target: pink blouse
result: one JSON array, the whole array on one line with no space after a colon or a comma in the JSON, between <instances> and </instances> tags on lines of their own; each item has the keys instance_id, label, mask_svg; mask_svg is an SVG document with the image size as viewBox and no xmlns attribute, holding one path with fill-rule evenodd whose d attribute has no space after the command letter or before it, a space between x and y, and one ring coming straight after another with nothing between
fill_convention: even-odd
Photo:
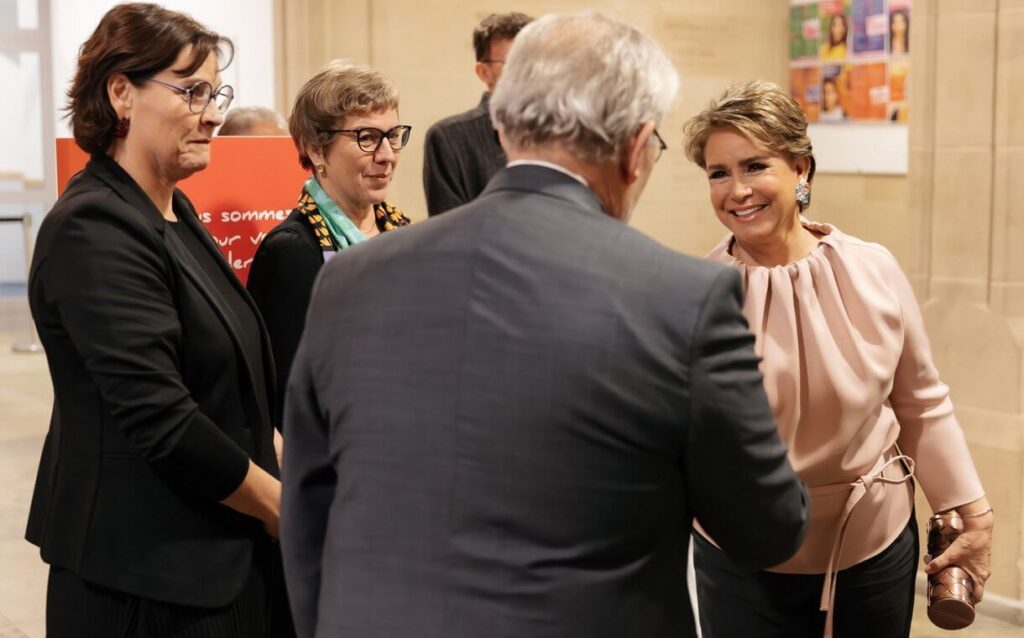
<instances>
[{"instance_id":1,"label":"pink blouse","mask_svg":"<svg viewBox=\"0 0 1024 638\"><path fill-rule=\"evenodd\" d=\"M810 527L804 544L794 557L772 570L787 573L827 573L862 562L887 548L907 523L913 503L913 486L906 476L911 467L934 511L960 506L983 496L983 490L948 394L933 363L920 311L910 284L893 256L883 247L844 234L830 225L803 220L804 226L822 236L817 245L806 257L781 267L750 266L730 255L733 237L727 237L707 258L734 266L743 277L746 294L744 313L756 338L766 391L791 463L811 492ZM914 462L893 460L902 453Z\"/></svg>"}]
</instances>

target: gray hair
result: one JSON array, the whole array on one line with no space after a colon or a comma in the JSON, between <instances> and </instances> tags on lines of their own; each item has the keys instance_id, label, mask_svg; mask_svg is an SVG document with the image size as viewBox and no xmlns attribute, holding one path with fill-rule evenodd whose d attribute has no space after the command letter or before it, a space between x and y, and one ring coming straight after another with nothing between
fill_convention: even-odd
<instances>
[{"instance_id":1,"label":"gray hair","mask_svg":"<svg viewBox=\"0 0 1024 638\"><path fill-rule=\"evenodd\" d=\"M679 81L676 70L660 46L637 29L593 11L569 15L547 15L527 25L515 39L490 103L491 117L514 150L555 141L562 142L584 160L599 163L613 159L622 145L646 121L660 123L676 97Z\"/></svg>"},{"instance_id":2,"label":"gray hair","mask_svg":"<svg viewBox=\"0 0 1024 638\"><path fill-rule=\"evenodd\" d=\"M266 122L273 122L282 130L282 134L286 134L288 125L284 117L272 109L258 106L249 106L247 107L237 107L228 111L223 123L218 131L218 136L248 135L256 125Z\"/></svg>"}]
</instances>

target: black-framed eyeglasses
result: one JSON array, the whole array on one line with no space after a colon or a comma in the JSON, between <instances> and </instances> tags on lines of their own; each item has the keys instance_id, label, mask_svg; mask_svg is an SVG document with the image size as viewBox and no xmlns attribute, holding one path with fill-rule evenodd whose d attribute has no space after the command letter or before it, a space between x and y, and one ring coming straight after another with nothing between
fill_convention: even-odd
<instances>
[{"instance_id":1,"label":"black-framed eyeglasses","mask_svg":"<svg viewBox=\"0 0 1024 638\"><path fill-rule=\"evenodd\" d=\"M199 114L204 111L212 101L220 113L226 113L234 96L233 86L223 85L215 92L213 86L205 81L200 81L188 88L183 87L151 77L144 79L167 87L180 93L188 98L189 108L192 113Z\"/></svg>"},{"instance_id":2,"label":"black-framed eyeglasses","mask_svg":"<svg viewBox=\"0 0 1024 638\"><path fill-rule=\"evenodd\" d=\"M654 162L657 162L660 158L665 150L667 150L667 145L656 129L653 130L653 134L658 144L658 148L656 157Z\"/></svg>"},{"instance_id":3,"label":"black-framed eyeglasses","mask_svg":"<svg viewBox=\"0 0 1024 638\"><path fill-rule=\"evenodd\" d=\"M357 144L361 150L367 153L376 154L386 138L392 151L400 151L406 146L410 138L412 127L408 125L399 125L385 131L372 127L353 129L330 129L320 130L321 133L330 134L337 133L351 135L355 137Z\"/></svg>"}]
</instances>

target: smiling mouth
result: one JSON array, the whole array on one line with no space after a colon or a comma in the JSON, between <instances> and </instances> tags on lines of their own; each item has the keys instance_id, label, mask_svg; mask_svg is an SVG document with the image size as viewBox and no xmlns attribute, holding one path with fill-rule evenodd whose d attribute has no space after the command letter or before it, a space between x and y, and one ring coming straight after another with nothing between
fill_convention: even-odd
<instances>
[{"instance_id":1,"label":"smiling mouth","mask_svg":"<svg viewBox=\"0 0 1024 638\"><path fill-rule=\"evenodd\" d=\"M748 217L762 210L767 207L767 204L760 205L743 209L735 210L730 211L731 214L737 217L742 218Z\"/></svg>"}]
</instances>

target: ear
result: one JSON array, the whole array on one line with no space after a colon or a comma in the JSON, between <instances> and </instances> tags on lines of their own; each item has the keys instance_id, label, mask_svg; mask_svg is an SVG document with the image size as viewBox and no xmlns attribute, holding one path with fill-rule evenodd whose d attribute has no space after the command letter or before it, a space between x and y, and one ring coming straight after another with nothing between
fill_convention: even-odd
<instances>
[{"instance_id":1,"label":"ear","mask_svg":"<svg viewBox=\"0 0 1024 638\"><path fill-rule=\"evenodd\" d=\"M314 148L313 146L307 145L304 150L306 154L314 165L327 163L323 154L319 148Z\"/></svg>"},{"instance_id":2,"label":"ear","mask_svg":"<svg viewBox=\"0 0 1024 638\"><path fill-rule=\"evenodd\" d=\"M134 91L134 87L125 74L117 73L108 77L106 86L109 100L118 118L130 117L130 112L133 105Z\"/></svg>"},{"instance_id":3,"label":"ear","mask_svg":"<svg viewBox=\"0 0 1024 638\"><path fill-rule=\"evenodd\" d=\"M648 146L656 124L652 121L644 122L636 133L627 141L622 153L620 164L624 180L627 185L635 182L639 177L639 170L645 160L645 156L648 151Z\"/></svg>"},{"instance_id":4,"label":"ear","mask_svg":"<svg viewBox=\"0 0 1024 638\"><path fill-rule=\"evenodd\" d=\"M810 157L801 157L795 159L793 168L798 173L798 177L808 179L810 167Z\"/></svg>"},{"instance_id":5,"label":"ear","mask_svg":"<svg viewBox=\"0 0 1024 638\"><path fill-rule=\"evenodd\" d=\"M477 62L475 65L475 72L478 78L486 85L490 87L492 81L489 66L481 62Z\"/></svg>"}]
</instances>

